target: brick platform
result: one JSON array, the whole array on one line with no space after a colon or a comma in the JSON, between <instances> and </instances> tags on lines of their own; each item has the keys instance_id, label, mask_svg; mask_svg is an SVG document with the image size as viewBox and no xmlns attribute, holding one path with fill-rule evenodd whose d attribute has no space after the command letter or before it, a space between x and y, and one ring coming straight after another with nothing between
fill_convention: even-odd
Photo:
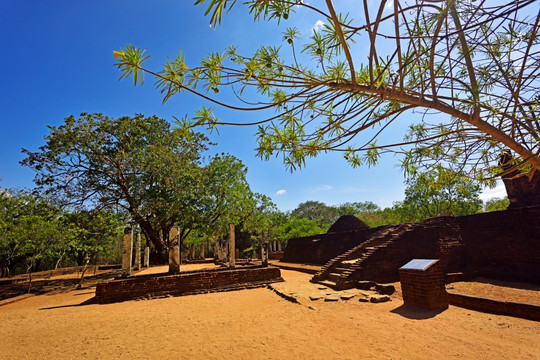
<instances>
[{"instance_id":1,"label":"brick platform","mask_svg":"<svg viewBox=\"0 0 540 360\"><path fill-rule=\"evenodd\" d=\"M149 298L170 295L174 296L223 291L235 290L265 286L271 283L282 281L280 270L274 267L255 267L251 268L230 270L226 269L220 269L189 272L172 275L152 275L122 279L118 279L97 284L96 289L96 301L102 304L144 298Z\"/></svg>"}]
</instances>

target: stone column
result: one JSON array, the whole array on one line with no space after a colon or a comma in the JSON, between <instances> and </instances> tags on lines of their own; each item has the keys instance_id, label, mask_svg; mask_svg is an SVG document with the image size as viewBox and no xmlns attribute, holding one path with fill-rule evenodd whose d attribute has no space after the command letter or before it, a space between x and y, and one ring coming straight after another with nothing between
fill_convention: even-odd
<instances>
[{"instance_id":1,"label":"stone column","mask_svg":"<svg viewBox=\"0 0 540 360\"><path fill-rule=\"evenodd\" d=\"M235 228L234 224L230 223L229 226L229 267L231 268L235 268Z\"/></svg>"},{"instance_id":2,"label":"stone column","mask_svg":"<svg viewBox=\"0 0 540 360\"><path fill-rule=\"evenodd\" d=\"M169 242L170 246L169 251L169 273L171 274L180 273L180 259L179 236L179 232L177 227L173 227L170 231L169 236Z\"/></svg>"},{"instance_id":3,"label":"stone column","mask_svg":"<svg viewBox=\"0 0 540 360\"><path fill-rule=\"evenodd\" d=\"M280 252L282 251L281 242L279 239L277 242L277 251Z\"/></svg>"},{"instance_id":4,"label":"stone column","mask_svg":"<svg viewBox=\"0 0 540 360\"><path fill-rule=\"evenodd\" d=\"M204 259L205 257L205 242L203 241L200 245L200 247L199 258Z\"/></svg>"},{"instance_id":5,"label":"stone column","mask_svg":"<svg viewBox=\"0 0 540 360\"><path fill-rule=\"evenodd\" d=\"M136 235L135 257L134 266L134 270L140 270L141 268L141 236L140 232L137 232Z\"/></svg>"},{"instance_id":6,"label":"stone column","mask_svg":"<svg viewBox=\"0 0 540 360\"><path fill-rule=\"evenodd\" d=\"M132 239L133 231L132 227L126 227L124 231L123 245L122 268L122 277L127 277L131 275L132 253L132 246L133 248Z\"/></svg>"},{"instance_id":7,"label":"stone column","mask_svg":"<svg viewBox=\"0 0 540 360\"><path fill-rule=\"evenodd\" d=\"M222 255L222 262L224 263L228 262L229 257L228 253L229 254L228 244L226 240L223 240L221 244L222 248L221 247Z\"/></svg>"},{"instance_id":8,"label":"stone column","mask_svg":"<svg viewBox=\"0 0 540 360\"><path fill-rule=\"evenodd\" d=\"M150 249L149 247L145 247L144 252L144 261L143 263L144 267L148 268L149 267L149 263Z\"/></svg>"},{"instance_id":9,"label":"stone column","mask_svg":"<svg viewBox=\"0 0 540 360\"><path fill-rule=\"evenodd\" d=\"M220 249L217 241L214 242L213 250L213 254L214 262L219 261L220 261Z\"/></svg>"},{"instance_id":10,"label":"stone column","mask_svg":"<svg viewBox=\"0 0 540 360\"><path fill-rule=\"evenodd\" d=\"M262 266L264 267L268 267L268 244L265 240L265 242L263 242L261 249Z\"/></svg>"}]
</instances>

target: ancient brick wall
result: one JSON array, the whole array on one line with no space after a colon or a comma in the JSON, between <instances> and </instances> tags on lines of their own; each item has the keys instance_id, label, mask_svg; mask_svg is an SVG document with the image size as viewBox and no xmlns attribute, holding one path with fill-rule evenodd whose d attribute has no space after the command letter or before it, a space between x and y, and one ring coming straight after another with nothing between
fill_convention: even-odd
<instances>
[{"instance_id":1,"label":"ancient brick wall","mask_svg":"<svg viewBox=\"0 0 540 360\"><path fill-rule=\"evenodd\" d=\"M538 321L540 321L540 306L532 304L509 302L500 301L486 298L481 298L455 293L448 293L448 300L451 305L457 306L479 311L503 315L523 318Z\"/></svg>"},{"instance_id":2,"label":"ancient brick wall","mask_svg":"<svg viewBox=\"0 0 540 360\"><path fill-rule=\"evenodd\" d=\"M270 252L268 255L268 259L271 260L279 260L283 258L284 254L284 252L280 251L278 252Z\"/></svg>"},{"instance_id":3,"label":"ancient brick wall","mask_svg":"<svg viewBox=\"0 0 540 360\"><path fill-rule=\"evenodd\" d=\"M296 238L288 240L288 244L283 256L282 261L287 262L312 264L323 265L331 259L362 243L372 234L384 227L379 228L355 230L336 233L329 233L306 237Z\"/></svg>"},{"instance_id":4,"label":"ancient brick wall","mask_svg":"<svg viewBox=\"0 0 540 360\"><path fill-rule=\"evenodd\" d=\"M445 273L458 271L467 272L474 272L482 276L507 280L540 283L540 207L533 207L458 217L445 217L430 219L414 225L414 231L406 233L388 247L379 249L364 262L361 271L354 274L354 278L360 280L372 280L380 282L397 281L399 268L411 259L420 258L440 259Z\"/></svg>"},{"instance_id":5,"label":"ancient brick wall","mask_svg":"<svg viewBox=\"0 0 540 360\"><path fill-rule=\"evenodd\" d=\"M189 272L172 275L166 275L160 276L152 275L122 279L118 279L101 283L96 286L96 300L100 303L106 303L117 302L140 298L170 295L181 295L247 288L258 286L282 280L280 270L274 267L258 268L252 268L233 270L210 270Z\"/></svg>"},{"instance_id":6,"label":"ancient brick wall","mask_svg":"<svg viewBox=\"0 0 540 360\"><path fill-rule=\"evenodd\" d=\"M372 280L380 282L395 281L399 279L398 269L413 258L427 258L440 259L445 272L474 272L487 277L517 281L540 283L540 207L536 206L460 217L441 217L426 220L413 226L413 231L408 232L392 243L379 249L363 261L361 270L351 274L352 280ZM333 258L364 242L368 237L382 228L360 231L326 234L290 240L282 261L324 264Z\"/></svg>"},{"instance_id":7,"label":"ancient brick wall","mask_svg":"<svg viewBox=\"0 0 540 360\"><path fill-rule=\"evenodd\" d=\"M503 279L540 283L540 207L530 207L461 217L456 218L459 223L462 240L466 247L465 270L476 271L481 275Z\"/></svg>"}]
</instances>

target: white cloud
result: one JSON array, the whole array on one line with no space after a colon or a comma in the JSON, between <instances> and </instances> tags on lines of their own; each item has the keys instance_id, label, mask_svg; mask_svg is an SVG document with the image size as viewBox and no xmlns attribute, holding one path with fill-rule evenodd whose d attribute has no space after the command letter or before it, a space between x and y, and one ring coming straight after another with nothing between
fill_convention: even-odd
<instances>
[{"instance_id":1,"label":"white cloud","mask_svg":"<svg viewBox=\"0 0 540 360\"><path fill-rule=\"evenodd\" d=\"M279 190L276 192L277 197L278 196L279 196L283 195L287 193L287 191L283 189Z\"/></svg>"},{"instance_id":2,"label":"white cloud","mask_svg":"<svg viewBox=\"0 0 540 360\"><path fill-rule=\"evenodd\" d=\"M480 195L480 199L484 201L486 201L492 198L502 198L506 196L507 196L506 189L503 183L498 183L496 187L492 189L484 189Z\"/></svg>"},{"instance_id":3,"label":"white cloud","mask_svg":"<svg viewBox=\"0 0 540 360\"><path fill-rule=\"evenodd\" d=\"M392 9L394 5L394 1L392 0L388 1L386 4L386 8L388 9Z\"/></svg>"},{"instance_id":4,"label":"white cloud","mask_svg":"<svg viewBox=\"0 0 540 360\"><path fill-rule=\"evenodd\" d=\"M320 31L324 25L324 22L321 20L317 20L317 22L315 24L312 28L312 30L316 32L320 32Z\"/></svg>"}]
</instances>

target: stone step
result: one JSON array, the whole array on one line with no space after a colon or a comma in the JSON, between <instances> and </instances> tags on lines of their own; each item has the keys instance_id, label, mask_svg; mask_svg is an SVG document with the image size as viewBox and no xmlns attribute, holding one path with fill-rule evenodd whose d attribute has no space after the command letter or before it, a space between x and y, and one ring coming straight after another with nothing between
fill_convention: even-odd
<instances>
[{"instance_id":1,"label":"stone step","mask_svg":"<svg viewBox=\"0 0 540 360\"><path fill-rule=\"evenodd\" d=\"M342 274L338 273L329 273L327 279L337 283L342 277Z\"/></svg>"},{"instance_id":2,"label":"stone step","mask_svg":"<svg viewBox=\"0 0 540 360\"><path fill-rule=\"evenodd\" d=\"M339 267L334 269L336 270L334 271L342 273L343 272L348 272L350 271L350 267Z\"/></svg>"},{"instance_id":3,"label":"stone step","mask_svg":"<svg viewBox=\"0 0 540 360\"><path fill-rule=\"evenodd\" d=\"M336 287L336 282L335 282L328 280L321 280L323 281L318 281L318 285L319 284L329 287L333 289Z\"/></svg>"}]
</instances>

